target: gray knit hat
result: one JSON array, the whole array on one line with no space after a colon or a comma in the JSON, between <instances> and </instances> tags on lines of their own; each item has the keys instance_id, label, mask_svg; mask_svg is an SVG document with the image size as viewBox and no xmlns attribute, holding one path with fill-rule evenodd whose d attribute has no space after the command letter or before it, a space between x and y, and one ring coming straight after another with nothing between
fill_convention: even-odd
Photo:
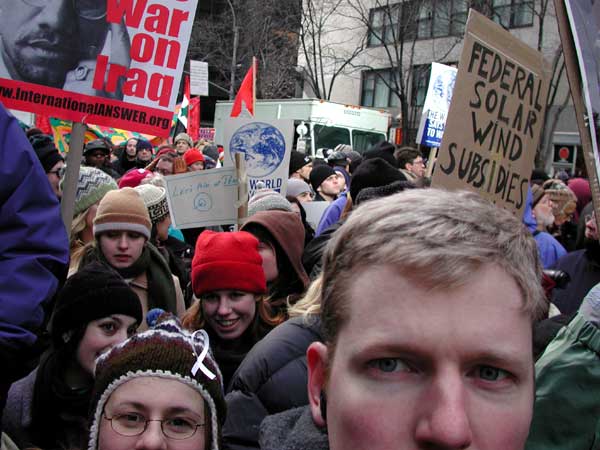
<instances>
[{"instance_id":1,"label":"gray knit hat","mask_svg":"<svg viewBox=\"0 0 600 450\"><path fill-rule=\"evenodd\" d=\"M312 193L310 186L304 181L300 179L294 178L290 178L287 182L287 188L286 195L290 197L296 197L306 192Z\"/></svg>"},{"instance_id":2,"label":"gray knit hat","mask_svg":"<svg viewBox=\"0 0 600 450\"><path fill-rule=\"evenodd\" d=\"M249 199L248 206L248 218L259 211L278 210L292 212L291 203L279 193L271 189L264 188L262 189L258 189L253 196Z\"/></svg>"},{"instance_id":3,"label":"gray knit hat","mask_svg":"<svg viewBox=\"0 0 600 450\"><path fill-rule=\"evenodd\" d=\"M114 179L101 170L93 167L81 166L79 172L75 202L73 216L74 217L85 211L91 206L101 200L108 191L119 189ZM64 176L59 183L63 190Z\"/></svg>"},{"instance_id":4,"label":"gray knit hat","mask_svg":"<svg viewBox=\"0 0 600 450\"><path fill-rule=\"evenodd\" d=\"M193 142L191 138L187 133L183 132L181 133L179 133L175 138L173 142L175 144L180 140L186 141L190 147L193 147Z\"/></svg>"}]
</instances>

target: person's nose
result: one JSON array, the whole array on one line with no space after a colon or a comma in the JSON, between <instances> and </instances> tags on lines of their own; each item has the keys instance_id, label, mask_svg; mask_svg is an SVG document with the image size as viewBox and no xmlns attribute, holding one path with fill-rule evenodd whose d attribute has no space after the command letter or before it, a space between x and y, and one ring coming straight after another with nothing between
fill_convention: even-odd
<instances>
[{"instance_id":1,"label":"person's nose","mask_svg":"<svg viewBox=\"0 0 600 450\"><path fill-rule=\"evenodd\" d=\"M129 242L127 237L125 233L123 233L119 236L117 244L119 249L122 250L126 250L129 246Z\"/></svg>"},{"instance_id":2,"label":"person's nose","mask_svg":"<svg viewBox=\"0 0 600 450\"><path fill-rule=\"evenodd\" d=\"M438 449L466 449L472 444L472 433L469 414L466 405L466 392L461 373L451 374L440 374L434 378L428 387L422 403L422 407L415 431L415 438L419 448Z\"/></svg>"},{"instance_id":3,"label":"person's nose","mask_svg":"<svg viewBox=\"0 0 600 450\"><path fill-rule=\"evenodd\" d=\"M161 427L161 423L158 421L149 421L147 424L146 430L139 436L136 442L135 450L167 450L167 445L166 438L163 433Z\"/></svg>"},{"instance_id":4,"label":"person's nose","mask_svg":"<svg viewBox=\"0 0 600 450\"><path fill-rule=\"evenodd\" d=\"M227 316L231 311L231 306L228 297L222 295L219 299L219 303L217 313L221 316Z\"/></svg>"},{"instance_id":5,"label":"person's nose","mask_svg":"<svg viewBox=\"0 0 600 450\"><path fill-rule=\"evenodd\" d=\"M49 0L46 5L41 10L37 17L39 22L49 28L55 30L62 30L73 26L76 22L77 17L73 0Z\"/></svg>"}]
</instances>

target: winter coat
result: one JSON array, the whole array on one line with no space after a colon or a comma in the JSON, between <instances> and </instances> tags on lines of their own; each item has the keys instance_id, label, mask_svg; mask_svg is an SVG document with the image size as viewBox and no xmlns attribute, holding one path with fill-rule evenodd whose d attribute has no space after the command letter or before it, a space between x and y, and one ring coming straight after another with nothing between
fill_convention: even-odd
<instances>
[{"instance_id":1,"label":"winter coat","mask_svg":"<svg viewBox=\"0 0 600 450\"><path fill-rule=\"evenodd\" d=\"M57 379L52 377L43 378L44 367L39 366L24 378L14 383L9 390L6 406L2 418L3 431L7 433L19 448L39 447L45 450L80 448L87 438L87 417L92 389L73 390ZM40 423L39 418L44 418ZM36 423L36 413L38 418Z\"/></svg>"},{"instance_id":2,"label":"winter coat","mask_svg":"<svg viewBox=\"0 0 600 450\"><path fill-rule=\"evenodd\" d=\"M318 225L315 235L317 237L319 236L326 230L331 226L338 222L345 207L347 202L347 192L343 192L339 197L330 204L324 212Z\"/></svg>"},{"instance_id":3,"label":"winter coat","mask_svg":"<svg viewBox=\"0 0 600 450\"><path fill-rule=\"evenodd\" d=\"M552 301L559 309L561 313L569 315L577 311L583 300L593 286L600 283L600 261L594 256L590 250L579 250L570 253L561 258L557 262L552 268L561 270L569 274L571 280L564 289L554 288L552 294Z\"/></svg>"},{"instance_id":4,"label":"winter coat","mask_svg":"<svg viewBox=\"0 0 600 450\"><path fill-rule=\"evenodd\" d=\"M0 105L0 216L0 325L0 387L25 375L21 370L29 356L28 351L36 341L38 330L43 327L45 316L50 307L49 303L61 282L66 276L69 258L69 242L60 214L60 206L40 162L15 118Z\"/></svg>"},{"instance_id":5,"label":"winter coat","mask_svg":"<svg viewBox=\"0 0 600 450\"><path fill-rule=\"evenodd\" d=\"M550 234L546 232L537 230L537 222L533 215L532 210L533 197L532 195L531 188L528 188L525 208L522 220L534 237L538 248L538 253L544 269L548 268L555 264L557 260L567 254L567 253L563 246Z\"/></svg>"},{"instance_id":6,"label":"winter coat","mask_svg":"<svg viewBox=\"0 0 600 450\"><path fill-rule=\"evenodd\" d=\"M320 235L312 240L305 249L302 260L304 268L313 281L321 272L322 268L322 257L325 247L335 231L341 227L344 222L341 220L331 226Z\"/></svg>"},{"instance_id":7,"label":"winter coat","mask_svg":"<svg viewBox=\"0 0 600 450\"><path fill-rule=\"evenodd\" d=\"M232 379L226 399L228 410L228 414L223 430L224 449L257 449L259 428L262 421L266 416L308 404L307 383L308 379L307 372L306 351L311 343L322 340L318 315L306 320L302 317L293 318L278 326L261 341L249 352Z\"/></svg>"},{"instance_id":8,"label":"winter coat","mask_svg":"<svg viewBox=\"0 0 600 450\"><path fill-rule=\"evenodd\" d=\"M267 417L262 423L260 433L260 450L329 450L329 445L327 432L325 428L317 427L314 423L309 406L305 406Z\"/></svg>"},{"instance_id":9,"label":"winter coat","mask_svg":"<svg viewBox=\"0 0 600 450\"><path fill-rule=\"evenodd\" d=\"M562 329L536 364L536 395L533 418L529 436L525 450L600 450L600 329L584 319L579 313L568 326Z\"/></svg>"}]
</instances>

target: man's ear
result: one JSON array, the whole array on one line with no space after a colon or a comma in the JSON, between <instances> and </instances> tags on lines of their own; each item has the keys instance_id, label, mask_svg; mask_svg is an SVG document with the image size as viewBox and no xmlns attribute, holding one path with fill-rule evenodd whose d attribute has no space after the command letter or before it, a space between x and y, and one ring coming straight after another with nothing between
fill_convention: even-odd
<instances>
[{"instance_id":1,"label":"man's ear","mask_svg":"<svg viewBox=\"0 0 600 450\"><path fill-rule=\"evenodd\" d=\"M326 345L320 342L313 342L307 350L308 376L308 391L309 403L313 420L317 426L326 427L326 422L323 416L321 403L324 397L322 394L325 388L326 373L328 362L328 350Z\"/></svg>"}]
</instances>

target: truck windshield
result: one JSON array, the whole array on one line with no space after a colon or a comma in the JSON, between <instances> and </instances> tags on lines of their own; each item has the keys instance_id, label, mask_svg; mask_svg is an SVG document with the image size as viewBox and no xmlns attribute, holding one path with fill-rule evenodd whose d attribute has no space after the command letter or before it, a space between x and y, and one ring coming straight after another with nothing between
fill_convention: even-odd
<instances>
[{"instance_id":1,"label":"truck windshield","mask_svg":"<svg viewBox=\"0 0 600 450\"><path fill-rule=\"evenodd\" d=\"M352 130L352 146L355 151L362 153L373 145L386 139L385 135L381 133L372 132L357 130Z\"/></svg>"},{"instance_id":2,"label":"truck windshield","mask_svg":"<svg viewBox=\"0 0 600 450\"><path fill-rule=\"evenodd\" d=\"M314 146L315 151L320 148L328 148L333 149L339 144L345 144L350 145L350 131L347 129L339 127L334 127L319 125L314 125L314 137L315 141Z\"/></svg>"}]
</instances>

